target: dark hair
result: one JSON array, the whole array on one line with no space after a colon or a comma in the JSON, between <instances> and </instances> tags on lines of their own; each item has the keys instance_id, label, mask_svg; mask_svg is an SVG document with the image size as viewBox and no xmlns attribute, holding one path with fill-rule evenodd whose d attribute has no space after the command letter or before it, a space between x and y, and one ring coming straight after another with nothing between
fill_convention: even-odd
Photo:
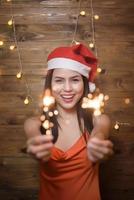
<instances>
[{"instance_id":1,"label":"dark hair","mask_svg":"<svg viewBox=\"0 0 134 200\"><path fill-rule=\"evenodd\" d=\"M84 131L81 124L81 118L83 118L84 122L84 129L90 134L93 128L92 116L93 112L91 109L85 109L81 108L81 105L83 97L86 97L89 93L88 79L86 77L82 76L84 85L84 90L83 94L81 98L77 104L77 114L79 126L82 132ZM58 124L57 117L54 115L53 114L50 121L55 125L52 128L52 133L54 137L54 141L53 142L55 143L58 137L58 128L60 125ZM51 91L51 83L53 72L53 70L49 70L46 76L45 83L44 92L47 88L48 89ZM50 109L49 111L54 111L55 108L56 110L56 105L53 105ZM42 134L45 134L45 130L41 125L41 129L40 129ZM50 119L47 112L45 114L46 118Z\"/></svg>"}]
</instances>

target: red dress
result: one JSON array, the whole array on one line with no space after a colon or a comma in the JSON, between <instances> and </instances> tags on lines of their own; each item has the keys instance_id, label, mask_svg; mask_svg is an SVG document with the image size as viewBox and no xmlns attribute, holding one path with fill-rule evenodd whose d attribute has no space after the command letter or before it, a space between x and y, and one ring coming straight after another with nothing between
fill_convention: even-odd
<instances>
[{"instance_id":1,"label":"red dress","mask_svg":"<svg viewBox=\"0 0 134 200\"><path fill-rule=\"evenodd\" d=\"M39 199L42 200L100 200L99 182L98 179L99 166L98 164L94 164L87 158L87 154L86 143L90 136L88 133L84 133L70 149L65 152L55 147L52 148L52 153L51 157L48 162L41 162L40 165L40 192ZM85 142L84 136L87 140Z\"/></svg>"}]
</instances>

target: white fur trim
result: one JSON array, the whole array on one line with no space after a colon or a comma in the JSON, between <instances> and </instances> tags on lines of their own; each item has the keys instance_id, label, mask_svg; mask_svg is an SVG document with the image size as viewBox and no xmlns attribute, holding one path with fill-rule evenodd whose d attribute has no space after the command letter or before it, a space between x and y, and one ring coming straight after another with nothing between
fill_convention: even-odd
<instances>
[{"instance_id":1,"label":"white fur trim","mask_svg":"<svg viewBox=\"0 0 134 200\"><path fill-rule=\"evenodd\" d=\"M96 85L94 83L90 82L89 83L89 89L92 94L95 90L96 88Z\"/></svg>"},{"instance_id":2,"label":"white fur trim","mask_svg":"<svg viewBox=\"0 0 134 200\"><path fill-rule=\"evenodd\" d=\"M89 72L91 69L90 67L83 64L77 61L67 58L54 58L48 61L48 70L59 68L68 69L73 70L78 72L84 76L88 78L89 76Z\"/></svg>"}]
</instances>

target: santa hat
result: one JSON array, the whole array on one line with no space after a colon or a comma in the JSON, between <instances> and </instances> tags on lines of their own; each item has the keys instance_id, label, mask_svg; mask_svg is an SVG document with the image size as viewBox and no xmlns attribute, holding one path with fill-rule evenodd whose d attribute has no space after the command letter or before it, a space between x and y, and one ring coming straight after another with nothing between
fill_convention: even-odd
<instances>
[{"instance_id":1,"label":"santa hat","mask_svg":"<svg viewBox=\"0 0 134 200\"><path fill-rule=\"evenodd\" d=\"M49 54L48 59L48 70L59 68L68 69L76 71L82 75L88 78L89 82L89 86L90 92L93 92L95 89L95 85L93 82L96 74L97 66L97 60L93 53L85 46L82 44L78 44L76 45L65 47L59 47L55 49Z\"/></svg>"}]
</instances>

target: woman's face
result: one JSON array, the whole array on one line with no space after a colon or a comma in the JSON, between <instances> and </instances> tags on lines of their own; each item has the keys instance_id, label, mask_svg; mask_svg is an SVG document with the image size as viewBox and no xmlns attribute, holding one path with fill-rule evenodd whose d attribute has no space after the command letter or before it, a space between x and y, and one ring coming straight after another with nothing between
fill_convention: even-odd
<instances>
[{"instance_id":1,"label":"woman's face","mask_svg":"<svg viewBox=\"0 0 134 200\"><path fill-rule=\"evenodd\" d=\"M54 96L58 106L59 106L66 110L72 110L75 106L82 96L84 91L84 85L82 77L79 73L72 70L64 69L55 69L53 72L51 86L52 91L52 95Z\"/></svg>"}]
</instances>

